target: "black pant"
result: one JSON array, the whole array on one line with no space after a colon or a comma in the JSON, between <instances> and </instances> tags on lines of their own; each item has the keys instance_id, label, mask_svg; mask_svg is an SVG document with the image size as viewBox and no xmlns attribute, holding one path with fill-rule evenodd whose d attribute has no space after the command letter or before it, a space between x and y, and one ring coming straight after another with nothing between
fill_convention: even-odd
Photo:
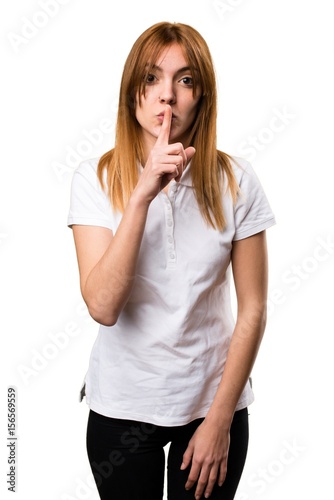
<instances>
[{"instance_id":1,"label":"black pant","mask_svg":"<svg viewBox=\"0 0 334 500\"><path fill-rule=\"evenodd\" d=\"M189 491L185 491L185 485L190 469L180 470L183 455L193 434L203 419L198 419L184 426L172 427L163 427L137 421L109 418L90 411L89 415L87 433L87 448L89 460L101 500L162 500L163 496L165 461L164 447L170 442L167 467L168 477L167 489L168 493L168 500L179 500L194 499L196 485ZM245 463L248 445L248 412L246 408L235 413L230 432L230 446L228 458L227 476L222 487L216 484L211 495L211 500L233 500Z\"/></svg>"}]
</instances>

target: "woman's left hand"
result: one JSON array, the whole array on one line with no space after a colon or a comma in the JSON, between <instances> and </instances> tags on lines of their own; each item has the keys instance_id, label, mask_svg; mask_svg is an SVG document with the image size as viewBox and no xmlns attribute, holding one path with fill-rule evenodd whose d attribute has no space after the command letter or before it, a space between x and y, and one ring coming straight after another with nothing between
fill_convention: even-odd
<instances>
[{"instance_id":1,"label":"woman's left hand","mask_svg":"<svg viewBox=\"0 0 334 500\"><path fill-rule=\"evenodd\" d=\"M225 480L227 469L227 462L230 440L230 436L229 429L222 430L219 426L204 420L194 433L183 456L183 461L181 467L182 471L191 464L189 475L185 487L189 491L197 481L197 485L195 495L195 499L201 499L204 492L205 498L209 498L216 482L221 486Z\"/></svg>"}]
</instances>

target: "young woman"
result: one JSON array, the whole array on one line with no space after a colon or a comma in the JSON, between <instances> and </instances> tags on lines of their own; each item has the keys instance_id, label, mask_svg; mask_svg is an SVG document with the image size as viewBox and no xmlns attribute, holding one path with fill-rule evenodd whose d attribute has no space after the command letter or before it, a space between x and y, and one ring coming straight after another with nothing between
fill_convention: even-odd
<instances>
[{"instance_id":1,"label":"young woman","mask_svg":"<svg viewBox=\"0 0 334 500\"><path fill-rule=\"evenodd\" d=\"M74 174L68 223L73 230L79 268L81 291L92 317L100 324L98 336L92 350L85 386L87 402L90 408L87 433L88 455L101 500L161 500L163 496L165 457L163 448L169 443L168 462L168 500L209 498L229 500L234 497L243 470L248 444L248 406L254 399L249 379L265 328L267 287L267 256L265 230L274 224L274 217L258 179L248 161L231 157L216 149L216 86L213 64L207 44L199 33L188 25L162 22L150 27L137 39L126 61L121 83L115 143L114 148L100 158L82 162ZM232 315L230 295L230 268L233 273L238 308L236 320Z\"/></svg>"}]
</instances>

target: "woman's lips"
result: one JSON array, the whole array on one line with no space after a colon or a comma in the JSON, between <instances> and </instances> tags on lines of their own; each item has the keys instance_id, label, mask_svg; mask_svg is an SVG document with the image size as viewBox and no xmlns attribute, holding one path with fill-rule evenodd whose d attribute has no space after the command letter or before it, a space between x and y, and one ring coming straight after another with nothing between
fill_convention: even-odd
<instances>
[{"instance_id":1,"label":"woman's lips","mask_svg":"<svg viewBox=\"0 0 334 500\"><path fill-rule=\"evenodd\" d=\"M157 116L158 120L162 123L164 119L164 112L163 112L158 115ZM172 116L172 121L174 121L176 117L173 113Z\"/></svg>"}]
</instances>

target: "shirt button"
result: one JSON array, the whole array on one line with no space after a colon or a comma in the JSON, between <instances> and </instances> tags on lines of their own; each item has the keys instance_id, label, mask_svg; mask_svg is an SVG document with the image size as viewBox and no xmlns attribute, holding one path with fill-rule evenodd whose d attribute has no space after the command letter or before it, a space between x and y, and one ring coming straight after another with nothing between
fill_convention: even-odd
<instances>
[{"instance_id":1,"label":"shirt button","mask_svg":"<svg viewBox=\"0 0 334 500\"><path fill-rule=\"evenodd\" d=\"M173 224L172 220L168 220L167 223L167 224L170 228Z\"/></svg>"},{"instance_id":2,"label":"shirt button","mask_svg":"<svg viewBox=\"0 0 334 500\"><path fill-rule=\"evenodd\" d=\"M168 243L171 243L169 244L173 243L173 239L170 235L168 238Z\"/></svg>"},{"instance_id":3,"label":"shirt button","mask_svg":"<svg viewBox=\"0 0 334 500\"><path fill-rule=\"evenodd\" d=\"M172 260L176 259L175 258L175 254L174 253L170 253L169 255Z\"/></svg>"}]
</instances>

